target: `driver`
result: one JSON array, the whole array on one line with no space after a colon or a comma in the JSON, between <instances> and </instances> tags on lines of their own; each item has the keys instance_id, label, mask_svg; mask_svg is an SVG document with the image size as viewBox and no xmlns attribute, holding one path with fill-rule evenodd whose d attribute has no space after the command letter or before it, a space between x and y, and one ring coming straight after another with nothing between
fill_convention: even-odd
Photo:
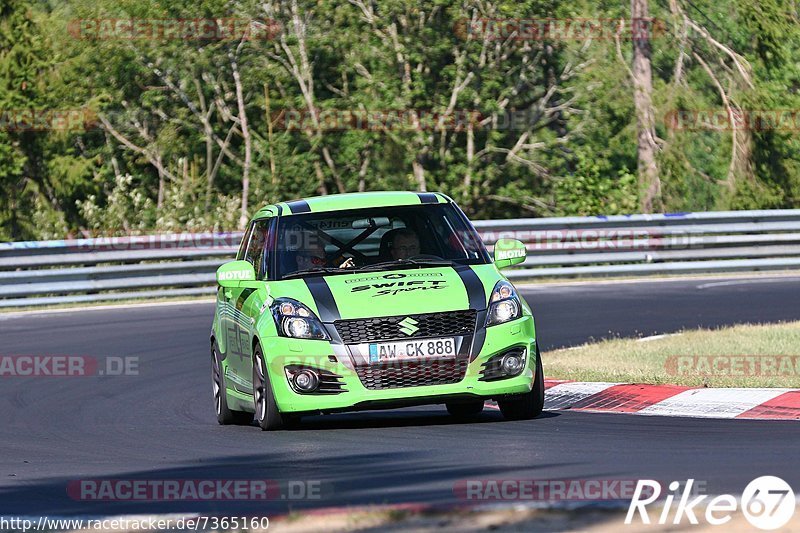
<instances>
[{"instance_id":1,"label":"driver","mask_svg":"<svg viewBox=\"0 0 800 533\"><path fill-rule=\"evenodd\" d=\"M322 268L330 266L327 257L324 246L320 240L310 237L308 247L299 251L296 256L297 269L298 271L316 268ZM353 268L355 264L352 258L349 258L342 263L338 265L338 268Z\"/></svg>"},{"instance_id":2,"label":"driver","mask_svg":"<svg viewBox=\"0 0 800 533\"><path fill-rule=\"evenodd\" d=\"M298 251L296 256L297 270L306 270L318 267L325 267L328 263L324 247L319 240L314 239L309 244L307 248Z\"/></svg>"},{"instance_id":3,"label":"driver","mask_svg":"<svg viewBox=\"0 0 800 533\"><path fill-rule=\"evenodd\" d=\"M411 229L406 228L398 230L393 236L389 244L390 254L394 260L408 259L420 254L420 240L416 233Z\"/></svg>"}]
</instances>

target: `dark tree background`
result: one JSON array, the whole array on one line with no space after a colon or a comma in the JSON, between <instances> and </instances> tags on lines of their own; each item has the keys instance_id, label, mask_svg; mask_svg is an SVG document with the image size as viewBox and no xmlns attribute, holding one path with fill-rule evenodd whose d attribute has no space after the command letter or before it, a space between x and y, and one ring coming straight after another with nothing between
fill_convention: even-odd
<instances>
[{"instance_id":1,"label":"dark tree background","mask_svg":"<svg viewBox=\"0 0 800 533\"><path fill-rule=\"evenodd\" d=\"M311 195L383 189L438 190L453 196L472 217L489 218L699 210L797 207L800 193L799 86L800 34L795 2L767 0L496 1L325 0L280 2L203 0L76 0L72 2L4 0L0 12L0 232L2 240L53 238L86 233L235 228L261 204ZM153 28L170 21L185 29L187 20L238 21L252 33L211 38L183 33L133 37L120 30L119 22L133 19ZM555 19L549 33L531 33L545 19Z\"/></svg>"}]
</instances>

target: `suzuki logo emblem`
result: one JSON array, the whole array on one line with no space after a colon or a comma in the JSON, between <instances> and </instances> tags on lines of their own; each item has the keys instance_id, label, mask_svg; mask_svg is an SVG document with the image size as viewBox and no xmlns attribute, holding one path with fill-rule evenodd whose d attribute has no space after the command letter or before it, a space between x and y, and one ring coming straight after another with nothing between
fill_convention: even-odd
<instances>
[{"instance_id":1,"label":"suzuki logo emblem","mask_svg":"<svg viewBox=\"0 0 800 533\"><path fill-rule=\"evenodd\" d=\"M409 336L413 335L415 333L420 329L417 326L418 322L411 317L407 317L398 323L401 332Z\"/></svg>"}]
</instances>

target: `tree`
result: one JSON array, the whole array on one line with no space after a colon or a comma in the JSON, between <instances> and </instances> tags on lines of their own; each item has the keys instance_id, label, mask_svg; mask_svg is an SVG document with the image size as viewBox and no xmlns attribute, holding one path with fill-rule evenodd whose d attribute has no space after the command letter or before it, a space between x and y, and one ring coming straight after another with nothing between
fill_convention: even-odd
<instances>
[{"instance_id":1,"label":"tree","mask_svg":"<svg viewBox=\"0 0 800 533\"><path fill-rule=\"evenodd\" d=\"M649 0L631 0L631 23L633 50L631 73L634 89L633 99L636 111L637 129L637 150L640 203L640 208L643 213L651 213L654 209L661 210L661 184L656 157L658 149L655 130L655 115L652 100L653 90L651 56L651 42L652 32L646 30L650 27ZM640 34L640 29L646 29Z\"/></svg>"}]
</instances>

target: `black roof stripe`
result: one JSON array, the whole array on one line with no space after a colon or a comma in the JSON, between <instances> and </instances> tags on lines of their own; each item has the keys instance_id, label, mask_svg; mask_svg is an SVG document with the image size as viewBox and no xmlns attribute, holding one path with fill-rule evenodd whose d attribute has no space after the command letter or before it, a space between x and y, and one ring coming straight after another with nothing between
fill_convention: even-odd
<instances>
[{"instance_id":1,"label":"black roof stripe","mask_svg":"<svg viewBox=\"0 0 800 533\"><path fill-rule=\"evenodd\" d=\"M311 211L309 204L304 200L296 200L294 201L287 202L287 204L290 209L292 214L306 213Z\"/></svg>"},{"instance_id":2,"label":"black roof stripe","mask_svg":"<svg viewBox=\"0 0 800 533\"><path fill-rule=\"evenodd\" d=\"M439 203L439 199L435 193L421 192L417 194L420 199L421 203L425 204L434 203Z\"/></svg>"}]
</instances>

